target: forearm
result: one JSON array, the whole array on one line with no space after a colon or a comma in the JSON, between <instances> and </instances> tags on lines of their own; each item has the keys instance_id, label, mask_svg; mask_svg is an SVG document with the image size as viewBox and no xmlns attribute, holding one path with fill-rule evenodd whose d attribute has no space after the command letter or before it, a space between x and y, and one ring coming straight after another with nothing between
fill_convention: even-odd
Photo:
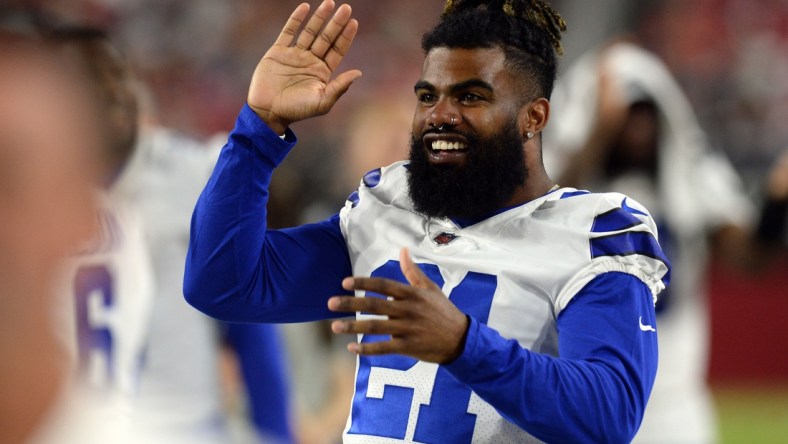
<instances>
[{"instance_id":1,"label":"forearm","mask_svg":"<svg viewBox=\"0 0 788 444\"><path fill-rule=\"evenodd\" d=\"M656 335L652 332L641 332L637 326L639 315L624 316L627 312L605 302L607 313L597 318L596 307L609 296L586 295L574 302L561 314L570 316L559 321L560 357L547 356L524 349L514 340L507 340L485 325L472 320L463 356L446 367L460 382L465 383L509 420L536 437L548 442L629 442L639 426L656 371ZM640 306L648 308L650 294L641 283ZM650 316L643 316L643 323L653 323L653 307ZM622 300L626 295L612 297Z\"/></svg>"},{"instance_id":2,"label":"forearm","mask_svg":"<svg viewBox=\"0 0 788 444\"><path fill-rule=\"evenodd\" d=\"M280 164L296 141L291 132L284 141L263 123L249 108L245 107L242 111L209 181L198 200L192 219L191 235L185 273L184 293L188 302L207 314L227 321L264 322L304 321L331 317L324 301L333 294L345 293L340 286L342 277L350 274L350 265L343 239L336 220L280 231L266 230L268 188L274 168Z\"/></svg>"}]
</instances>

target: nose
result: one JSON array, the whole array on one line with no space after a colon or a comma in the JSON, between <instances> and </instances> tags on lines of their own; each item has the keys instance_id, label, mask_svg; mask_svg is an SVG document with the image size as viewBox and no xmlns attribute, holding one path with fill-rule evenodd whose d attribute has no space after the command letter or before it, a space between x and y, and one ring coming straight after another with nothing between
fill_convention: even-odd
<instances>
[{"instance_id":1,"label":"nose","mask_svg":"<svg viewBox=\"0 0 788 444\"><path fill-rule=\"evenodd\" d=\"M442 102L437 103L430 112L427 118L427 126L441 130L447 128L456 126L460 121L459 113L457 113L454 107L441 101Z\"/></svg>"}]
</instances>

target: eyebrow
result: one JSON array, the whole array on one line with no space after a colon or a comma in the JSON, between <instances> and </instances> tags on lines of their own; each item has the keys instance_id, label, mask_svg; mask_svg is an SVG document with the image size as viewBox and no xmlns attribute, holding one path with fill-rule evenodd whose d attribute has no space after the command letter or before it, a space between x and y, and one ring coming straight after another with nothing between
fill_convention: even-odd
<instances>
[{"instance_id":1,"label":"eyebrow","mask_svg":"<svg viewBox=\"0 0 788 444\"><path fill-rule=\"evenodd\" d=\"M481 88L493 92L494 90L493 86L489 83L480 79L471 79L449 86L449 92L455 93L455 92L472 88ZM425 90L433 91L437 88L429 82L423 80L416 83L414 87L414 91Z\"/></svg>"}]
</instances>

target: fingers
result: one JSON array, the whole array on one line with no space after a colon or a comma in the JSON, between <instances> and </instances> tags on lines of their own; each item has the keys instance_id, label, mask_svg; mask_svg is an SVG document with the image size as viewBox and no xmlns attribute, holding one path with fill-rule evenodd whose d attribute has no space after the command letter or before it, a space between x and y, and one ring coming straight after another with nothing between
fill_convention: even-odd
<instances>
[{"instance_id":1,"label":"fingers","mask_svg":"<svg viewBox=\"0 0 788 444\"><path fill-rule=\"evenodd\" d=\"M317 9L308 21L299 35L295 45L297 47L305 50L310 48L315 41L324 25L331 16L335 6L334 0L324 0Z\"/></svg>"},{"instance_id":2,"label":"fingers","mask_svg":"<svg viewBox=\"0 0 788 444\"><path fill-rule=\"evenodd\" d=\"M349 5L343 3L337 10L331 19L319 35L314 40L310 48L312 53L319 57L323 57L329 49L334 45L337 38L343 36L345 29L349 23L352 10ZM356 24L352 25L357 29L357 20L351 20ZM342 40L347 39L343 37Z\"/></svg>"},{"instance_id":3,"label":"fingers","mask_svg":"<svg viewBox=\"0 0 788 444\"><path fill-rule=\"evenodd\" d=\"M338 37L334 39L333 43L326 54L324 59L326 63L332 71L336 69L349 50L356 35L358 30L358 21L352 18L346 25Z\"/></svg>"},{"instance_id":4,"label":"fingers","mask_svg":"<svg viewBox=\"0 0 788 444\"><path fill-rule=\"evenodd\" d=\"M366 277L350 277L344 279L342 283L343 287L347 290L360 290L377 293L383 295L392 297L395 299L405 299L411 297L416 290L414 287L391 279Z\"/></svg>"},{"instance_id":5,"label":"fingers","mask_svg":"<svg viewBox=\"0 0 788 444\"><path fill-rule=\"evenodd\" d=\"M331 328L334 333L355 334L386 335L398 336L407 331L408 326L404 322L393 320L336 320L331 323Z\"/></svg>"},{"instance_id":6,"label":"fingers","mask_svg":"<svg viewBox=\"0 0 788 444\"><path fill-rule=\"evenodd\" d=\"M298 30L306 19L310 6L305 3L297 7L286 24L275 45L289 46L296 39L295 46L304 50L309 50L318 57L323 58L331 70L335 70L349 49L358 30L358 20L350 19L352 12L352 8L346 4L341 5L334 13L334 0L324 0L307 22L299 35Z\"/></svg>"},{"instance_id":7,"label":"fingers","mask_svg":"<svg viewBox=\"0 0 788 444\"><path fill-rule=\"evenodd\" d=\"M308 3L301 3L294 11L289 18L280 34L274 44L276 46L290 46L307 15L309 11L310 7Z\"/></svg>"},{"instance_id":8,"label":"fingers","mask_svg":"<svg viewBox=\"0 0 788 444\"><path fill-rule=\"evenodd\" d=\"M382 298L369 296L365 297L343 296L336 296L329 299L328 304L329 309L336 312L359 312L370 313L378 315L393 316L397 316L401 313L396 305L391 301Z\"/></svg>"},{"instance_id":9,"label":"fingers","mask_svg":"<svg viewBox=\"0 0 788 444\"><path fill-rule=\"evenodd\" d=\"M397 336L404 326L390 321L383 322L379 321L334 321L331 327L333 332L338 334L342 333L346 334L357 333L375 335L391 335L391 340L382 340L371 342L351 342L347 346L348 351L356 354L365 355L378 355L396 353L401 353L404 349L405 345L405 341Z\"/></svg>"},{"instance_id":10,"label":"fingers","mask_svg":"<svg viewBox=\"0 0 788 444\"><path fill-rule=\"evenodd\" d=\"M410 284L415 287L440 290L440 288L431 280L427 277L419 267L414 264L407 248L402 248L400 252L400 266L404 275Z\"/></svg>"},{"instance_id":11,"label":"fingers","mask_svg":"<svg viewBox=\"0 0 788 444\"><path fill-rule=\"evenodd\" d=\"M401 341L395 338L389 341L383 341L364 343L358 343L352 342L347 345L347 349L352 353L363 355L379 355L396 353L400 353L402 350Z\"/></svg>"}]
</instances>

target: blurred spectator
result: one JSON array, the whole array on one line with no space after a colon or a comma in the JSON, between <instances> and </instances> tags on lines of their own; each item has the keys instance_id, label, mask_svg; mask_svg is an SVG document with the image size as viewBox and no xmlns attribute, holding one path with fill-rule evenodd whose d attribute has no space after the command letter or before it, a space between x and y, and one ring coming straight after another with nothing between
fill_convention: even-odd
<instances>
[{"instance_id":1,"label":"blurred spectator","mask_svg":"<svg viewBox=\"0 0 788 444\"><path fill-rule=\"evenodd\" d=\"M640 22L638 28L646 46L661 56L687 92L690 101L698 112L701 126L707 130L711 142L726 152L742 175L751 193L760 186L760 180L773 162L788 144L788 127L784 124L788 109L788 32L788 3L781 0L766 0L755 2L744 0L702 0L690 2L678 0L661 0Z\"/></svg>"},{"instance_id":2,"label":"blurred spectator","mask_svg":"<svg viewBox=\"0 0 788 444\"><path fill-rule=\"evenodd\" d=\"M616 190L627 194L648 208L657 223L660 243L673 266L671 285L661 294L657 303L657 326L660 348L658 374L636 442L678 442L715 443L716 429L711 397L706 384L709 324L706 307L705 277L708 246L730 265L753 268L762 262L771 246L779 242L784 220L770 223L771 234L756 229L754 210L733 168L723 154L709 146L689 104L671 75L659 59L634 44L619 41L587 54L567 71L554 95L552 111L564 118L551 123L544 150L547 165L560 184L597 191ZM788 188L784 182L785 189L768 188L767 203L785 202ZM777 175L788 175L783 167Z\"/></svg>"},{"instance_id":3,"label":"blurred spectator","mask_svg":"<svg viewBox=\"0 0 788 444\"><path fill-rule=\"evenodd\" d=\"M221 146L217 139L201 141L157 124L155 98L143 93L143 122L137 151L117 185L118 193L139 209L146 231L146 242L150 250L154 270L156 295L149 332L149 341L134 421L165 443L214 443L241 442L288 443L293 441L291 428L285 356L277 327L271 325L221 324L195 311L185 303L182 293L183 270L188 242L190 214L199 193L213 168Z\"/></svg>"}]
</instances>

